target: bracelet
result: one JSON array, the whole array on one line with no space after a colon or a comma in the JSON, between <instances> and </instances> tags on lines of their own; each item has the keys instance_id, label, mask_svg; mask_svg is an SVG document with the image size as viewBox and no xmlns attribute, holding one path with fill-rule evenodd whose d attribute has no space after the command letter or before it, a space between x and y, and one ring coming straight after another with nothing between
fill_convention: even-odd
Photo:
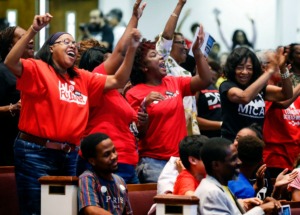
<instances>
[{"instance_id":1,"label":"bracelet","mask_svg":"<svg viewBox=\"0 0 300 215\"><path fill-rule=\"evenodd\" d=\"M15 115L15 113L13 111L13 104L11 102L9 106L9 111L12 117L16 116Z\"/></svg>"},{"instance_id":2,"label":"bracelet","mask_svg":"<svg viewBox=\"0 0 300 215\"><path fill-rule=\"evenodd\" d=\"M282 79L285 79L289 78L290 74L288 69L286 67L286 69L285 73L280 73Z\"/></svg>"},{"instance_id":3,"label":"bracelet","mask_svg":"<svg viewBox=\"0 0 300 215\"><path fill-rule=\"evenodd\" d=\"M171 15L171 16L176 17L178 17L178 15L173 12Z\"/></svg>"},{"instance_id":4,"label":"bracelet","mask_svg":"<svg viewBox=\"0 0 300 215\"><path fill-rule=\"evenodd\" d=\"M31 24L31 28L33 32L38 33L38 31L34 29L32 25Z\"/></svg>"}]
</instances>

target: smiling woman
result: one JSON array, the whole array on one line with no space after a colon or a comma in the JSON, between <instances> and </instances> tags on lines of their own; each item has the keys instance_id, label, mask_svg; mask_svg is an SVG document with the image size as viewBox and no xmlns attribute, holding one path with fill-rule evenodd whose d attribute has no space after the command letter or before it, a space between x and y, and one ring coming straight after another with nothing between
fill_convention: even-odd
<instances>
[{"instance_id":1,"label":"smiling woman","mask_svg":"<svg viewBox=\"0 0 300 215\"><path fill-rule=\"evenodd\" d=\"M122 65L116 69L115 74L109 76L93 74L74 66L78 49L73 37L69 34L64 32L58 32L49 37L37 54L36 58L22 59L22 54L36 33L48 24L53 17L48 13L44 15L36 15L31 26L11 50L7 56L4 63L17 78L17 89L21 91L22 110L21 108L19 126L20 132L15 142L15 168L21 214L40 214L40 185L37 179L45 175L75 175L79 144L88 120L89 108L98 105L104 90L116 89L124 86L128 80L134 58L135 51L139 43L140 35L138 29L132 29L128 42L128 48Z\"/></svg>"},{"instance_id":2,"label":"smiling woman","mask_svg":"<svg viewBox=\"0 0 300 215\"><path fill-rule=\"evenodd\" d=\"M267 85L267 82L273 74L280 71L285 74L286 70L285 64L286 62L287 54L283 52L283 48L279 49L277 54L278 62L275 58L262 68L257 57L250 49L243 47L234 49L228 57L224 70L225 75L228 80L222 83L220 87L220 91L223 123L221 129L221 136L233 141L237 133L240 129L248 126L253 123L257 123L262 126L265 114L265 100L270 101L276 101L289 99L292 95L292 86L289 78L282 79L283 83L282 87Z\"/></svg>"}]
</instances>

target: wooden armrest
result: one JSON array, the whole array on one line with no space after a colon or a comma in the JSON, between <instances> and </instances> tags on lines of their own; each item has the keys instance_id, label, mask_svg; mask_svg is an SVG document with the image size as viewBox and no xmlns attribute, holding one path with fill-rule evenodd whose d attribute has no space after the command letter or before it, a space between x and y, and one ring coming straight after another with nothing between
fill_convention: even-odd
<instances>
[{"instance_id":1,"label":"wooden armrest","mask_svg":"<svg viewBox=\"0 0 300 215\"><path fill-rule=\"evenodd\" d=\"M135 191L144 191L153 190L157 190L157 183L147 183L145 184L127 184L127 186L128 192Z\"/></svg>"},{"instance_id":2,"label":"wooden armrest","mask_svg":"<svg viewBox=\"0 0 300 215\"><path fill-rule=\"evenodd\" d=\"M14 173L15 171L15 167L13 166L1 166L0 169L0 173Z\"/></svg>"},{"instance_id":3,"label":"wooden armrest","mask_svg":"<svg viewBox=\"0 0 300 215\"><path fill-rule=\"evenodd\" d=\"M154 198L154 202L157 203L162 203L168 205L195 205L199 204L199 198L195 196L176 195L174 195L170 194L166 195L162 194L163 195L156 195Z\"/></svg>"},{"instance_id":4,"label":"wooden armrest","mask_svg":"<svg viewBox=\"0 0 300 215\"><path fill-rule=\"evenodd\" d=\"M54 185L52 184L59 185L78 185L78 177L74 176L43 176L38 179L38 180L40 183L41 184L45 184Z\"/></svg>"},{"instance_id":5,"label":"wooden armrest","mask_svg":"<svg viewBox=\"0 0 300 215\"><path fill-rule=\"evenodd\" d=\"M282 205L290 205L291 208L300 208L300 201L287 201L284 200L280 201Z\"/></svg>"}]
</instances>

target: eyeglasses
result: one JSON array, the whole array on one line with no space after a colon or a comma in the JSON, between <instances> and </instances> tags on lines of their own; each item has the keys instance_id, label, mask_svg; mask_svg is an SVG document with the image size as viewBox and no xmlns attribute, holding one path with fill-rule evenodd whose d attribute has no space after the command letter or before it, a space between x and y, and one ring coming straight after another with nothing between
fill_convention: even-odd
<instances>
[{"instance_id":1,"label":"eyeglasses","mask_svg":"<svg viewBox=\"0 0 300 215\"><path fill-rule=\"evenodd\" d=\"M70 39L66 39L59 41L53 43L55 44L62 43L67 46L72 44L73 45L78 49L80 48L80 43L76 43L76 41L72 41Z\"/></svg>"},{"instance_id":2,"label":"eyeglasses","mask_svg":"<svg viewBox=\"0 0 300 215\"><path fill-rule=\"evenodd\" d=\"M253 71L253 67L245 67L240 65L236 67L236 71L237 70L241 72L245 70L248 72L252 72Z\"/></svg>"},{"instance_id":3,"label":"eyeglasses","mask_svg":"<svg viewBox=\"0 0 300 215\"><path fill-rule=\"evenodd\" d=\"M185 41L183 40L181 41L173 41L173 43L177 43L178 44L185 45L183 46L187 45Z\"/></svg>"}]
</instances>

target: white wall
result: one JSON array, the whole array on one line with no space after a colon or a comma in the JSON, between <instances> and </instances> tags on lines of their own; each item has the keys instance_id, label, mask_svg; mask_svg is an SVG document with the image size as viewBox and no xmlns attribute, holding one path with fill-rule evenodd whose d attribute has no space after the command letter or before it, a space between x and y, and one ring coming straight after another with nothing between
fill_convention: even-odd
<instances>
[{"instance_id":1,"label":"white wall","mask_svg":"<svg viewBox=\"0 0 300 215\"><path fill-rule=\"evenodd\" d=\"M250 21L246 16L250 16L256 21L257 32L256 49L260 49L275 48L279 45L285 45L294 42L299 42L300 36L300 29L300 15L297 10L299 9L300 3L298 0L188 0L181 14L181 18L187 9L191 8L191 13L182 27L182 32L188 38L192 38L190 27L192 23L199 22L203 24L206 31L210 33L222 46L222 51L227 51L221 40L217 28L217 24L213 12L213 8L218 8L221 12L220 17L225 38L230 44L233 31L238 28L243 30L247 33L248 39L252 39L253 34ZM167 20L177 4L178 0L148 0L146 9L139 23L139 28L145 38L153 40L156 35L162 31ZM99 0L99 6L106 14L111 8L120 7L124 13L124 19L127 23L131 15L132 7L135 1L133 0Z\"/></svg>"}]
</instances>

